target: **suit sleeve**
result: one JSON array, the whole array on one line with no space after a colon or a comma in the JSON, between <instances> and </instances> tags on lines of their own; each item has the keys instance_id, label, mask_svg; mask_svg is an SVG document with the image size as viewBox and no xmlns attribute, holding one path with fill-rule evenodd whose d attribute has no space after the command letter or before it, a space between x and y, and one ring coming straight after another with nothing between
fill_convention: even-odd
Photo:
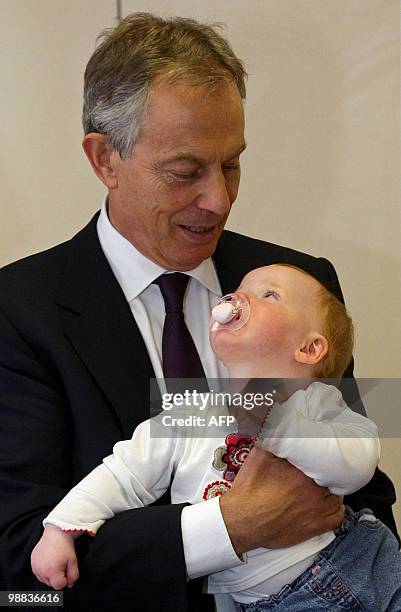
<instances>
[{"instance_id":1,"label":"suit sleeve","mask_svg":"<svg viewBox=\"0 0 401 612\"><path fill-rule=\"evenodd\" d=\"M344 498L344 502L356 511L367 507L373 510L374 513L394 534L400 544L400 538L398 534L392 510L392 506L396 500L395 488L388 476L377 467L371 481L359 490ZM361 399L357 383L353 375L354 367L354 361L352 358L350 363L343 376L343 380L339 388L342 393L345 403L353 410L366 417L366 410ZM322 274L323 278L326 278L326 285L340 300L344 302L343 296L337 275L333 265L327 260L323 258L318 260L321 266Z\"/></svg>"},{"instance_id":2,"label":"suit sleeve","mask_svg":"<svg viewBox=\"0 0 401 612\"><path fill-rule=\"evenodd\" d=\"M43 590L43 585L33 576L30 566L30 553L42 534L42 520L73 485L71 477L74 444L71 434L68 404L57 373L44 366L15 328L0 311L0 390L1 412L0 445L0 590ZM109 521L95 539L81 537L77 544L81 577L77 584L64 595L64 610L91 609L102 611L117 609L122 612L134 609L175 611L187 609L186 575L181 533L182 504L151 507L124 512Z\"/></svg>"}]
</instances>

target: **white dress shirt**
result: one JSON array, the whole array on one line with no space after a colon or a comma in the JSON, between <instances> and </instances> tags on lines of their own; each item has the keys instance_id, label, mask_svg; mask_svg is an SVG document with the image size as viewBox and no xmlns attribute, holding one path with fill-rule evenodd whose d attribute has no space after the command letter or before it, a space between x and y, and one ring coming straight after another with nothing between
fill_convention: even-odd
<instances>
[{"instance_id":1,"label":"white dress shirt","mask_svg":"<svg viewBox=\"0 0 401 612\"><path fill-rule=\"evenodd\" d=\"M106 196L97 225L97 232L102 249L121 288L129 304L132 313L144 340L157 379L163 379L162 355L162 335L165 312L164 301L158 286L151 283L166 271L141 253L113 227L108 217ZM194 578L237 566L242 563L234 551L222 517L218 497L201 504L185 507L181 517L184 553L188 578ZM190 277L183 305L185 320L192 336L203 366L207 378L227 378L228 374L222 363L217 360L210 346L208 335L210 313L222 294L220 285L212 259L208 258L196 268L185 273Z\"/></svg>"}]
</instances>

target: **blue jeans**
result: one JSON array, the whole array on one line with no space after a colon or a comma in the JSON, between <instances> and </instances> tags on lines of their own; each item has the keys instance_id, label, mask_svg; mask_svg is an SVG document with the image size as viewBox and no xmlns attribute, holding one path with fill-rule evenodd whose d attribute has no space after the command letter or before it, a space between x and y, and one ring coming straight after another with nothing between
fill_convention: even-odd
<instances>
[{"instance_id":1,"label":"blue jeans","mask_svg":"<svg viewBox=\"0 0 401 612\"><path fill-rule=\"evenodd\" d=\"M396 539L387 527L374 517L370 509L365 509L355 513L347 506L345 521L336 531L336 538L316 556L311 566L289 585L285 585L278 593L250 604L235 604L238 611L245 612L264 612L268 610L298 612L319 611L343 612L348 609L357 612L401 612L401 556Z\"/></svg>"}]
</instances>

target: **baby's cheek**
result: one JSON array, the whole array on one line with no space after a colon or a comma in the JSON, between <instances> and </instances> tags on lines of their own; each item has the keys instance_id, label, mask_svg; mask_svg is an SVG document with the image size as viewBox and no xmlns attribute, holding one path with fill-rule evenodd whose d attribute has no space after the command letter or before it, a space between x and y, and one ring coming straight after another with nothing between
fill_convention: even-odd
<instances>
[{"instance_id":1,"label":"baby's cheek","mask_svg":"<svg viewBox=\"0 0 401 612\"><path fill-rule=\"evenodd\" d=\"M285 318L276 315L268 320L264 319L260 319L255 326L252 342L254 351L260 354L264 352L268 352L271 354L275 351L280 351L287 345L288 331L289 333L288 322Z\"/></svg>"},{"instance_id":2,"label":"baby's cheek","mask_svg":"<svg viewBox=\"0 0 401 612\"><path fill-rule=\"evenodd\" d=\"M254 352L258 354L266 351L271 345L271 336L264 333L254 335L250 342L249 341L248 347Z\"/></svg>"}]
</instances>

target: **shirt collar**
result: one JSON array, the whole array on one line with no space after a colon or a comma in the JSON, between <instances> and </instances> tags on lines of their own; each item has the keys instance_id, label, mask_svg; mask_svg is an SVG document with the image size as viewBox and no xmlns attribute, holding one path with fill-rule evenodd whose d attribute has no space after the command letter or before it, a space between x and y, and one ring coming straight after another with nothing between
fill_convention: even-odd
<instances>
[{"instance_id":1,"label":"shirt collar","mask_svg":"<svg viewBox=\"0 0 401 612\"><path fill-rule=\"evenodd\" d=\"M97 232L102 249L123 291L127 301L131 301L141 293L159 276L167 271L146 257L135 248L132 243L119 233L110 222L107 211L108 198L106 194L97 223ZM221 296L222 294L220 285L212 259L208 258L194 269L184 272L194 278L216 295Z\"/></svg>"}]
</instances>

